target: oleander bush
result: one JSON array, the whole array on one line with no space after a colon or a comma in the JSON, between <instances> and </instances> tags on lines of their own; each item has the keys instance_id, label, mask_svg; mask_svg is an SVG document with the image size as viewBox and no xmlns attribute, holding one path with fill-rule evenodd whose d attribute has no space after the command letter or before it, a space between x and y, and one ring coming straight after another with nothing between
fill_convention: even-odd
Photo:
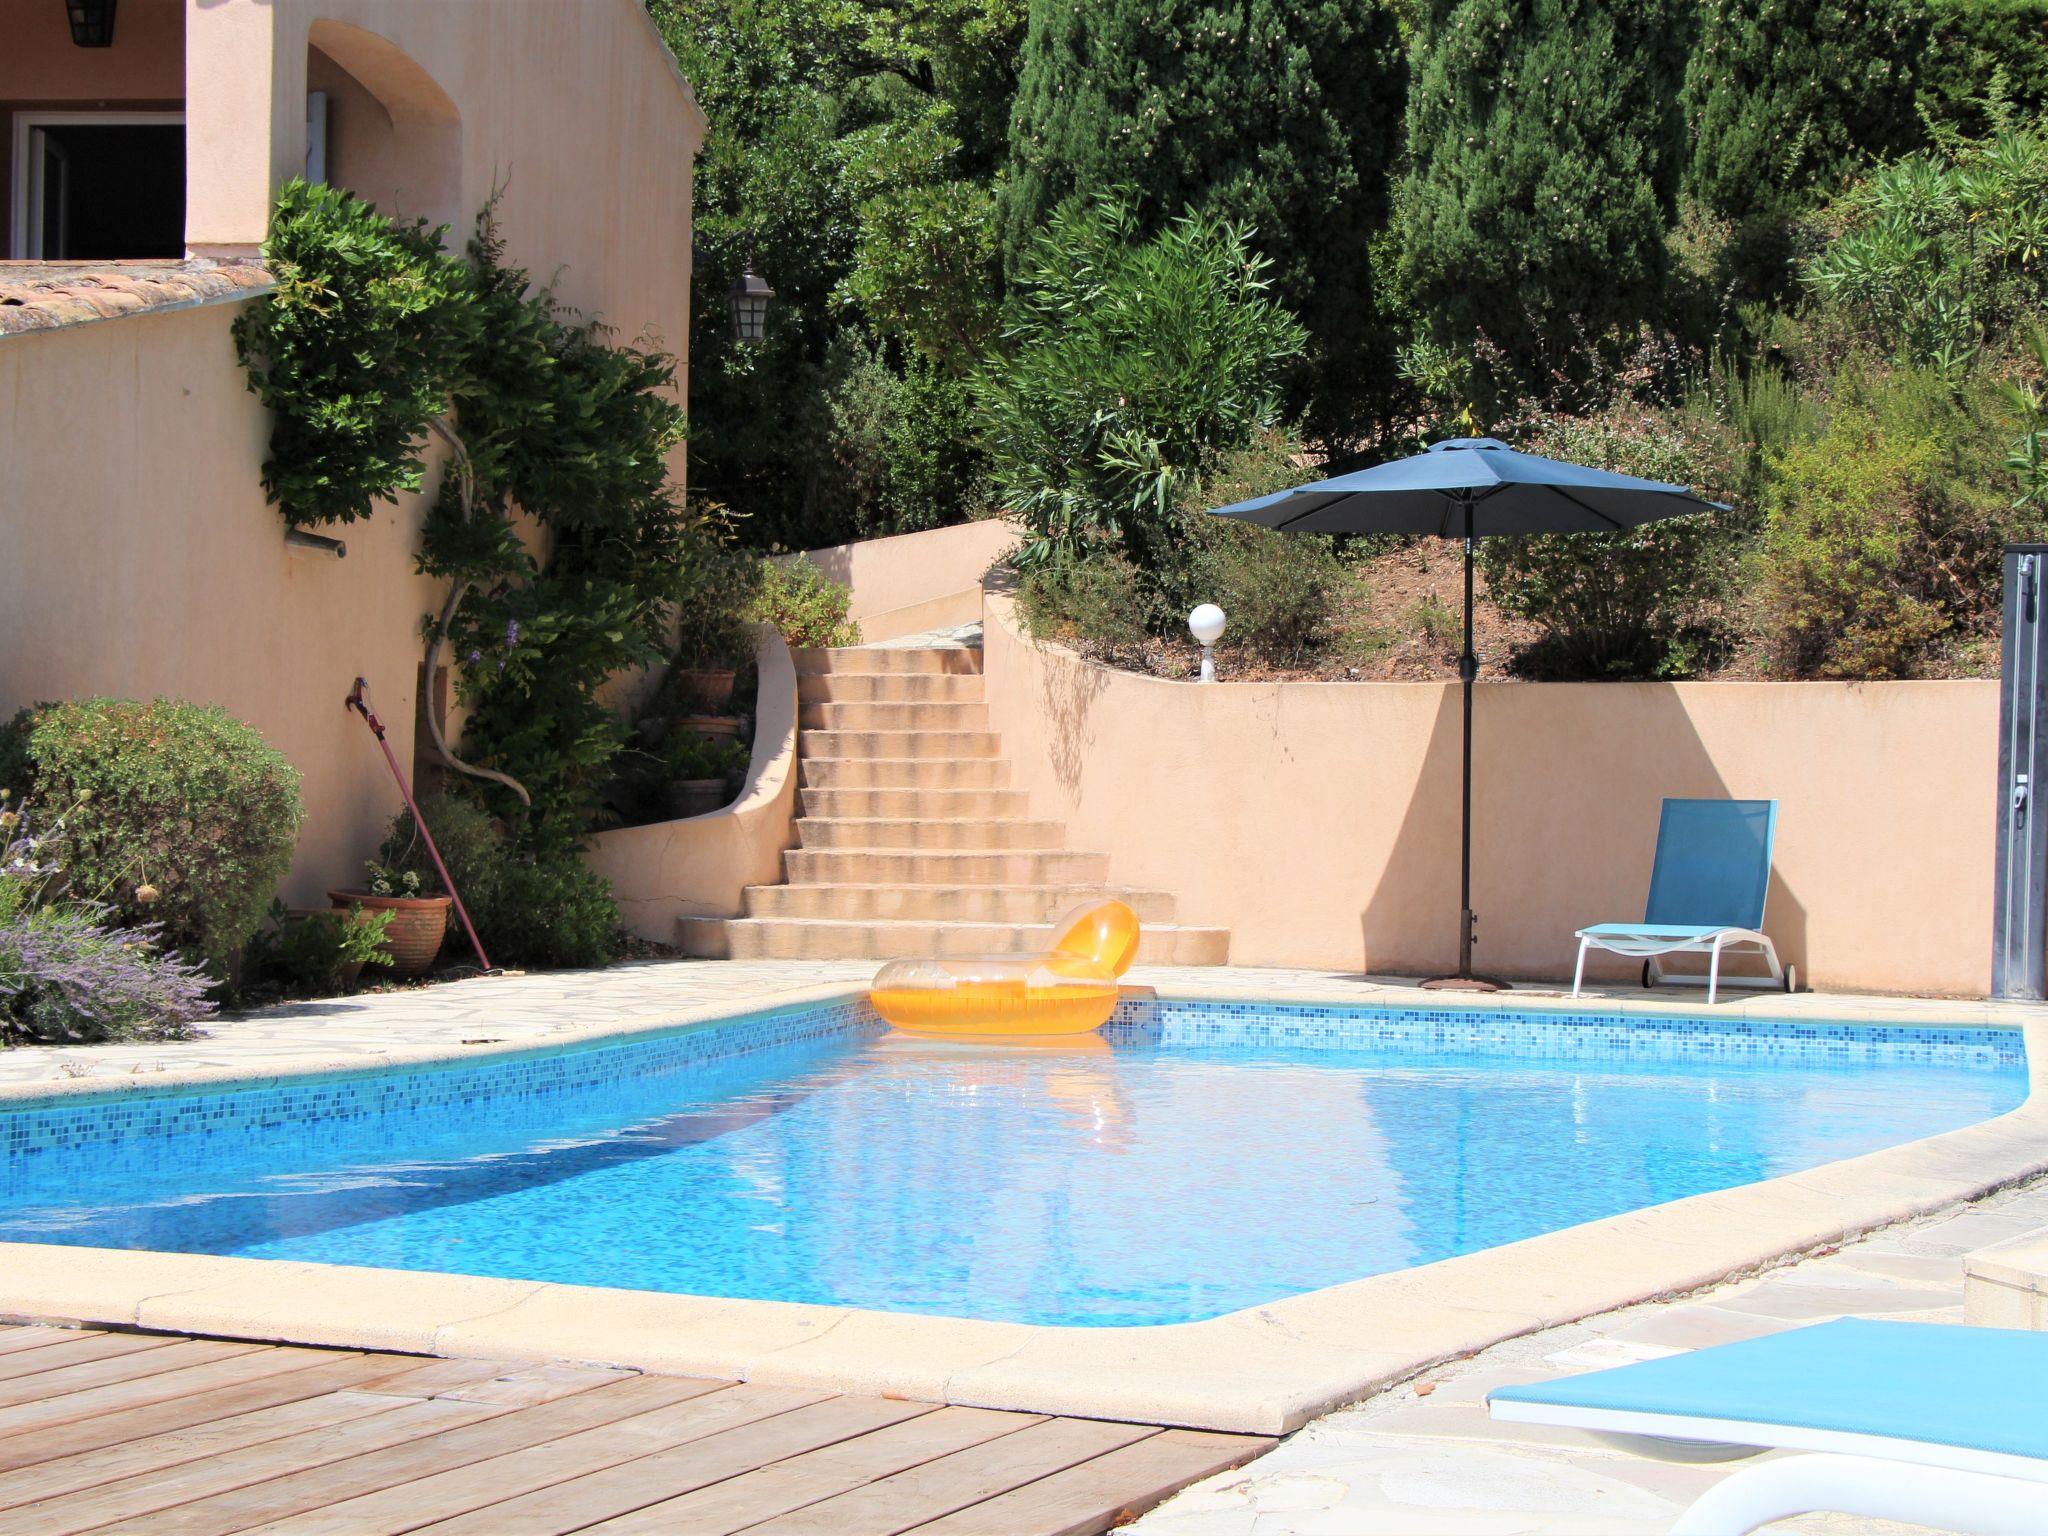
<instances>
[{"instance_id":1,"label":"oleander bush","mask_svg":"<svg viewBox=\"0 0 2048 1536\"><path fill-rule=\"evenodd\" d=\"M150 924L161 944L225 977L236 952L258 928L290 863L302 814L298 773L257 732L217 707L164 699L149 701L97 698L25 708L6 728L0 760L17 766L10 789L41 806L62 808L63 828L54 857L62 865L66 889L78 900L103 904L110 921L123 926Z\"/></svg>"}]
</instances>

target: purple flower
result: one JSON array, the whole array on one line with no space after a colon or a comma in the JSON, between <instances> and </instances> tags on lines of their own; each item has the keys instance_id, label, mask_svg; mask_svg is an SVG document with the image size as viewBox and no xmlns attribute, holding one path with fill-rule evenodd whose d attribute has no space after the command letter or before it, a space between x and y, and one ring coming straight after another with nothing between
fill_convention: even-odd
<instances>
[{"instance_id":1,"label":"purple flower","mask_svg":"<svg viewBox=\"0 0 2048 1536\"><path fill-rule=\"evenodd\" d=\"M120 929L103 924L104 908L92 903L70 902L20 914L0 927L0 1027L35 1038L76 1041L181 1038L216 1009L206 995L211 982L200 968L156 950L157 926Z\"/></svg>"}]
</instances>

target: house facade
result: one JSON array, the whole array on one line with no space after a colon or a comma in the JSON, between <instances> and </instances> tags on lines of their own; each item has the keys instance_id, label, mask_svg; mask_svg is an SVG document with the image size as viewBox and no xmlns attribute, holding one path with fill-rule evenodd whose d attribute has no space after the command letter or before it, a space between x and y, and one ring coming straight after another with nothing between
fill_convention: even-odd
<instances>
[{"instance_id":1,"label":"house facade","mask_svg":"<svg viewBox=\"0 0 2048 1536\"><path fill-rule=\"evenodd\" d=\"M0 193L8 255L0 276L0 710L62 697L167 695L217 704L258 728L302 773L308 817L286 898L306 902L358 874L397 803L382 757L343 701L355 677L366 677L401 761L411 764L421 695L419 626L440 592L413 570L425 497L410 497L323 540L292 538L260 485L269 419L249 391L230 336L235 315L269 289L259 250L276 188L300 173L347 188L389 213L449 224L456 244L495 189L508 260L554 282L561 301L687 363L692 167L706 127L691 91L636 0L0 0Z\"/></svg>"}]
</instances>

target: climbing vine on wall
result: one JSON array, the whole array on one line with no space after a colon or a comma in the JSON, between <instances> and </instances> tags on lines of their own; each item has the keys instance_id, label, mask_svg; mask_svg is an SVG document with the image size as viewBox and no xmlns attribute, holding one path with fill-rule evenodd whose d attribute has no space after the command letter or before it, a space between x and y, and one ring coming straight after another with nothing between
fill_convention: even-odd
<instances>
[{"instance_id":1,"label":"climbing vine on wall","mask_svg":"<svg viewBox=\"0 0 2048 1536\"><path fill-rule=\"evenodd\" d=\"M294 181L280 194L265 255L278 287L239 321L236 336L252 387L274 413L265 488L292 525L353 521L423 483L428 433L444 439L451 457L424 528L419 568L450 583L449 600L426 623L429 659L450 658L468 714L459 763L529 851L564 853L587 831L624 728L597 695L620 670L659 658L690 570L716 535L687 511L667 477L666 458L685 430L673 389L675 364L664 352L615 342L601 326L566 311L522 269L509 266L488 204L462 257L445 250L443 229L395 222L341 190Z\"/></svg>"}]
</instances>

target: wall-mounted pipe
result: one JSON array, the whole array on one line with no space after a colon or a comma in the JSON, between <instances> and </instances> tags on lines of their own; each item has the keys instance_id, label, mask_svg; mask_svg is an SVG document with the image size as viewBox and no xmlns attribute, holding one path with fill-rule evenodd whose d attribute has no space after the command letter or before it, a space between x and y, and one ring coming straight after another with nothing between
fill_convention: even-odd
<instances>
[{"instance_id":1,"label":"wall-mounted pipe","mask_svg":"<svg viewBox=\"0 0 2048 1536\"><path fill-rule=\"evenodd\" d=\"M292 527L285 532L285 544L293 550L324 554L340 560L348 555L346 543L341 539L315 534Z\"/></svg>"}]
</instances>

